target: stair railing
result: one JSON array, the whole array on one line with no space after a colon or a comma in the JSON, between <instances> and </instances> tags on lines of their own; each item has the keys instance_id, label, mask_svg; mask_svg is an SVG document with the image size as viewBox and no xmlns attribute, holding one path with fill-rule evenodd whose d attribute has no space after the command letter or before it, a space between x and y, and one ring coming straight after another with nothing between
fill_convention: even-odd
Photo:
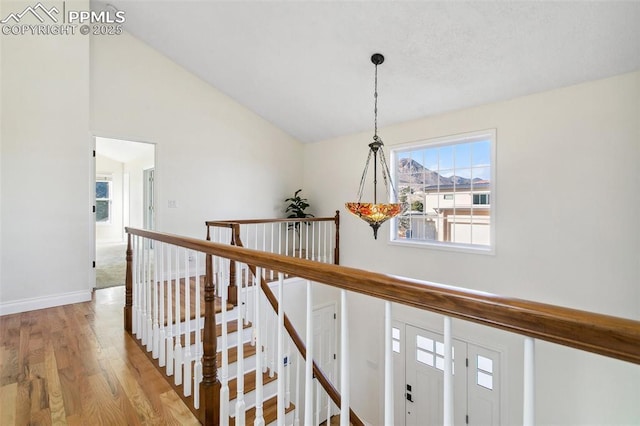
<instances>
[{"instance_id":1,"label":"stair railing","mask_svg":"<svg viewBox=\"0 0 640 426\"><path fill-rule=\"evenodd\" d=\"M236 263L236 271L245 270L244 281L237 272L236 282L241 294L244 286L253 280L254 286L267 287L267 271L276 271L278 276L278 298L269 289L263 292L271 306L278 311L277 328L284 331L288 322L283 309L285 276L302 278L307 284L307 343L312 346L310 310L312 306L311 282L339 288L341 297L341 349L340 412L351 413L349 402L348 309L347 292L354 292L383 300L385 304L385 361L384 407L385 424L393 423L393 393L391 335L392 302L444 315L444 418L446 423L453 419L451 331L451 319L456 318L524 336L524 380L523 425L535 424L534 396L535 341L538 339L640 365L640 321L621 318L453 287L397 277L331 264L321 263L301 258L263 252L238 246L243 239L235 238L236 246L157 232L126 228L129 238L127 252L127 272L124 314L126 330L139 336L143 346L151 349L151 357L162 357L160 343L155 354L156 339L172 334L175 344L174 361L185 354L179 344L186 330L175 324L183 314L175 309L174 326L162 327L166 322L157 302L163 283L167 283L166 293L181 297L178 286L200 283L198 267L189 271L189 258L194 255L196 264L206 264L204 279L205 312L203 322L198 318L188 326L197 333L204 326L204 341L200 353L196 336L195 353L202 358L201 382L194 373L194 393L185 399L204 424L219 424L221 420L220 377L216 368L217 355L215 334L214 285L217 285L222 299L226 299L230 265ZM311 356L306 358L305 369L307 396L311 394L314 367ZM278 332L277 368L283 365L284 333ZM312 404L305 398L305 424L312 423ZM347 415L339 417L341 426L351 423L360 424L358 419ZM164 264L186 269L178 274L165 271ZM165 244L171 247L169 261L163 256ZM179 368L185 368L176 361L174 376ZM149 249L148 240L154 240L153 249ZM279 384L278 394L287 393ZM200 262L198 256L206 256L206 262ZM291 332L293 343L297 346L295 334ZM277 422L283 425L284 419L280 415ZM222 303L223 313L228 304ZM214 270L216 263L222 270ZM181 362L196 363L191 359ZM278 414L283 410L279 403Z\"/></svg>"},{"instance_id":2,"label":"stair railing","mask_svg":"<svg viewBox=\"0 0 640 426\"><path fill-rule=\"evenodd\" d=\"M326 263L339 264L340 214L337 210L334 217L287 218L281 219L255 219L227 220L217 221L213 220L205 222L207 230L206 237L207 241L237 245L237 241L245 241L243 246L264 252L274 253ZM229 299L230 303L237 306L237 290L235 286L235 265L231 265ZM266 279L273 281L278 277L275 271L265 271Z\"/></svg>"}]
</instances>

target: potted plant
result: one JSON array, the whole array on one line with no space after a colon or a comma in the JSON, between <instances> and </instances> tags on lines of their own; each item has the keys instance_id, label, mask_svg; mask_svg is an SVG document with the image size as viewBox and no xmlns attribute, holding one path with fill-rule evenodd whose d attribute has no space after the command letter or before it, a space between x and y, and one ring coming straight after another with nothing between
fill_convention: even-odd
<instances>
[{"instance_id":1,"label":"potted plant","mask_svg":"<svg viewBox=\"0 0 640 426\"><path fill-rule=\"evenodd\" d=\"M287 218L293 218L297 219L310 217L314 217L314 215L305 211L310 206L307 198L302 198L300 195L302 189L298 189L293 196L285 199L285 202L289 203L286 207L285 213L288 213ZM294 228L299 239L300 237L300 221L297 221L288 225L288 229ZM296 249L294 252L294 256L305 257L307 253L303 253L304 249L302 250ZM303 222L307 225L311 224L308 222Z\"/></svg>"}]
</instances>

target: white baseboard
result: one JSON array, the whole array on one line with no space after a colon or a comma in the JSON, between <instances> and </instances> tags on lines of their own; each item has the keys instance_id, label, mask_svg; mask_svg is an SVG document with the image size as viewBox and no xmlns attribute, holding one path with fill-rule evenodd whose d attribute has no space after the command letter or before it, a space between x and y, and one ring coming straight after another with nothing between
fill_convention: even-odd
<instances>
[{"instance_id":1,"label":"white baseboard","mask_svg":"<svg viewBox=\"0 0 640 426\"><path fill-rule=\"evenodd\" d=\"M92 290L83 290L81 291L77 291L55 295L51 295L33 298L23 299L16 301L0 303L0 316L31 311L35 310L49 308L64 305L91 301Z\"/></svg>"}]
</instances>

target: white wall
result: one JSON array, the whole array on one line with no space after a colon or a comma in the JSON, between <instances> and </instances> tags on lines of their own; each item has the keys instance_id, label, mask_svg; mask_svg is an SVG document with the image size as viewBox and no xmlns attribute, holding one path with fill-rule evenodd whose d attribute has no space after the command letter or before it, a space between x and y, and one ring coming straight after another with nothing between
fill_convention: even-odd
<instances>
[{"instance_id":1,"label":"white wall","mask_svg":"<svg viewBox=\"0 0 640 426\"><path fill-rule=\"evenodd\" d=\"M204 221L212 219L282 217L283 200L299 187L302 180L302 148L300 143L128 34L115 37L96 37L92 39L91 60L91 83L92 93L91 128L97 135L122 139L155 142L156 149L157 230L199 237L205 237ZM176 200L177 208L167 208L170 200Z\"/></svg>"},{"instance_id":2,"label":"white wall","mask_svg":"<svg viewBox=\"0 0 640 426\"><path fill-rule=\"evenodd\" d=\"M93 232L91 206L91 140L89 132L89 39L84 36L5 36L0 37L2 53L1 177L2 185L1 200L2 236L0 310L4 313L31 308L40 301L59 303L86 300L90 297L90 272L93 250L90 237ZM2 13L22 11L29 2L3 2ZM88 9L88 1L67 1L67 8Z\"/></svg>"},{"instance_id":3,"label":"white wall","mask_svg":"<svg viewBox=\"0 0 640 426\"><path fill-rule=\"evenodd\" d=\"M497 129L497 188L491 199L496 209L496 254L492 256L389 245L387 225L383 225L375 242L367 225L342 209L344 202L354 200L371 133L348 136L305 146L305 169L304 186L308 197L327 214L338 208L345 212L341 225L341 264L561 305L640 320L640 198L637 191L640 186L640 71L625 75L392 126L379 131L387 147L417 140L492 128ZM538 343L538 420L539 424L563 424L632 423L640 417L640 368L544 343ZM352 383L367 383L377 374L378 379L352 396L356 410L375 423L380 423L380 372L360 362L369 358L381 365L382 331L363 319L382 315L382 304L353 295L359 302L352 311L350 334L363 343L352 344L352 364L360 359L357 369L352 370ZM505 348L511 369L506 386L512 395L505 424L521 422L521 379L515 375L521 364L520 341L456 323L456 331L464 337ZM440 321L413 310L395 307L396 316L404 320L441 329Z\"/></svg>"}]
</instances>

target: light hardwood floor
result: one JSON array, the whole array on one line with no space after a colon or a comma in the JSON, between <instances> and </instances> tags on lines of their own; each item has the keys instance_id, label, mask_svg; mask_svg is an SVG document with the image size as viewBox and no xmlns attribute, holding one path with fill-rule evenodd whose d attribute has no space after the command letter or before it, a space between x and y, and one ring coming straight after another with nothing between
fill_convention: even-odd
<instances>
[{"instance_id":1,"label":"light hardwood floor","mask_svg":"<svg viewBox=\"0 0 640 426\"><path fill-rule=\"evenodd\" d=\"M123 323L124 287L95 290L92 302L77 304L0 317L0 425L135 425L198 425L198 421L128 334L124 332Z\"/></svg>"}]
</instances>

